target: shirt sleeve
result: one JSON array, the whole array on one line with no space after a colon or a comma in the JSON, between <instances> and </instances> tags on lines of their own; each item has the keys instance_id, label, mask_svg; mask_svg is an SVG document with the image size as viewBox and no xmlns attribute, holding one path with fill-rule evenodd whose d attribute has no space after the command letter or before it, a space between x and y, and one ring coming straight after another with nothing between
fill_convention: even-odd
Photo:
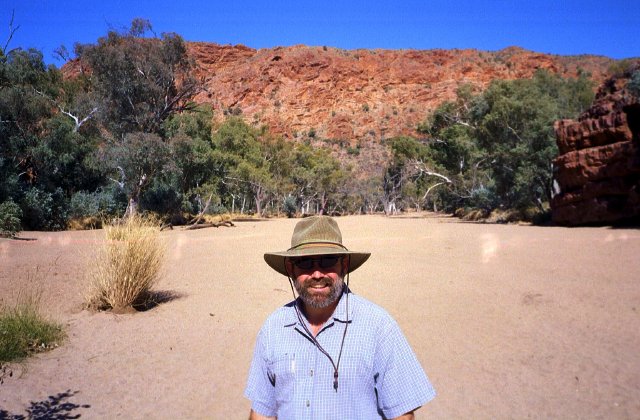
<instances>
[{"instance_id":1,"label":"shirt sleeve","mask_svg":"<svg viewBox=\"0 0 640 420\"><path fill-rule=\"evenodd\" d=\"M273 383L270 379L268 368L266 348L266 334L263 328L258 335L253 357L251 364L246 388L244 394L248 399L252 401L252 409L257 413L267 417L271 417L276 416L275 390Z\"/></svg>"},{"instance_id":2,"label":"shirt sleeve","mask_svg":"<svg viewBox=\"0 0 640 420\"><path fill-rule=\"evenodd\" d=\"M375 359L376 387L379 408L386 418L394 418L418 408L433 399L436 393L405 337L402 333L398 325L394 320L390 320L377 349L377 354Z\"/></svg>"}]
</instances>

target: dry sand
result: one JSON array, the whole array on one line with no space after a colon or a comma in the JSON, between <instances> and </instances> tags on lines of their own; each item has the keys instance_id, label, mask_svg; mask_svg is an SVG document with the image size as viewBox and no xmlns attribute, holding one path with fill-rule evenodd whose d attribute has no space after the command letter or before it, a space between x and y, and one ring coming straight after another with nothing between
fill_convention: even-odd
<instances>
[{"instance_id":1,"label":"dry sand","mask_svg":"<svg viewBox=\"0 0 640 420\"><path fill-rule=\"evenodd\" d=\"M353 216L338 219L348 248L372 251L372 258L350 278L353 291L383 306L397 319L437 390L436 399L418 411L417 418L640 418L640 229L538 227L460 223L445 217L386 218L381 216ZM233 228L162 232L168 251L165 275L157 287L178 297L149 311L133 314L90 313L81 309L84 273L103 232L21 233L37 241L0 241L0 297L9 302L19 288L40 286L44 291L44 312L65 325L68 338L61 347L30 359L26 364L12 366L15 375L0 385L0 414L25 414L28 409L87 418L187 418L246 419L250 404L242 395L257 331L269 313L292 298L286 280L268 268L261 257L265 251L287 249L296 219L240 222Z\"/></svg>"}]
</instances>

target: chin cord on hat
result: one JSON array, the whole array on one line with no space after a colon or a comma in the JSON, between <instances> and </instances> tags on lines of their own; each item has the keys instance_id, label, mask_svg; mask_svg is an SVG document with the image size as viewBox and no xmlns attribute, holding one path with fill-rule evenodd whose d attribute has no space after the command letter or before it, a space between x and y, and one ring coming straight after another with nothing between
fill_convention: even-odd
<instances>
[{"instance_id":1,"label":"chin cord on hat","mask_svg":"<svg viewBox=\"0 0 640 420\"><path fill-rule=\"evenodd\" d=\"M349 322L349 271L347 271L346 278L346 290L343 284L343 293L346 293L346 300L345 304L346 320L337 361L337 364L326 350L322 347L313 334L308 329L297 307L296 296L294 289L292 276L288 274L288 269L287 274L294 298L294 308L299 321L303 328L319 351L327 357L331 363L334 369L334 377L333 388L337 393L338 387L338 379L339 373L338 373L340 362ZM349 256L345 257L349 259Z\"/></svg>"}]
</instances>

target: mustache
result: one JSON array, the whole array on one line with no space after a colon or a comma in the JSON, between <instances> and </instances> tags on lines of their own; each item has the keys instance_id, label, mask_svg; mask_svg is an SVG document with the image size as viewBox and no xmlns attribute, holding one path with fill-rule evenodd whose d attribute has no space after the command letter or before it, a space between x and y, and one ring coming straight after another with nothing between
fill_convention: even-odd
<instances>
[{"instance_id":1,"label":"mustache","mask_svg":"<svg viewBox=\"0 0 640 420\"><path fill-rule=\"evenodd\" d=\"M324 277L315 279L311 278L304 281L303 285L312 285L321 283L325 283L329 284L333 283L333 280L329 277L328 276Z\"/></svg>"}]
</instances>

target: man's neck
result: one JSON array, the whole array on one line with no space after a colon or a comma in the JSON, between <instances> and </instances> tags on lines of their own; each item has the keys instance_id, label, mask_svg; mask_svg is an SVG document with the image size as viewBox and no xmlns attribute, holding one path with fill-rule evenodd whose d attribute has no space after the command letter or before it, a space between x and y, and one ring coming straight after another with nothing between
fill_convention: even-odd
<instances>
[{"instance_id":1,"label":"man's neck","mask_svg":"<svg viewBox=\"0 0 640 420\"><path fill-rule=\"evenodd\" d=\"M340 298L330 305L324 308L315 308L303 303L303 311L305 316L311 327L311 330L314 336L318 333L324 324L331 318L335 311L340 301Z\"/></svg>"}]
</instances>

